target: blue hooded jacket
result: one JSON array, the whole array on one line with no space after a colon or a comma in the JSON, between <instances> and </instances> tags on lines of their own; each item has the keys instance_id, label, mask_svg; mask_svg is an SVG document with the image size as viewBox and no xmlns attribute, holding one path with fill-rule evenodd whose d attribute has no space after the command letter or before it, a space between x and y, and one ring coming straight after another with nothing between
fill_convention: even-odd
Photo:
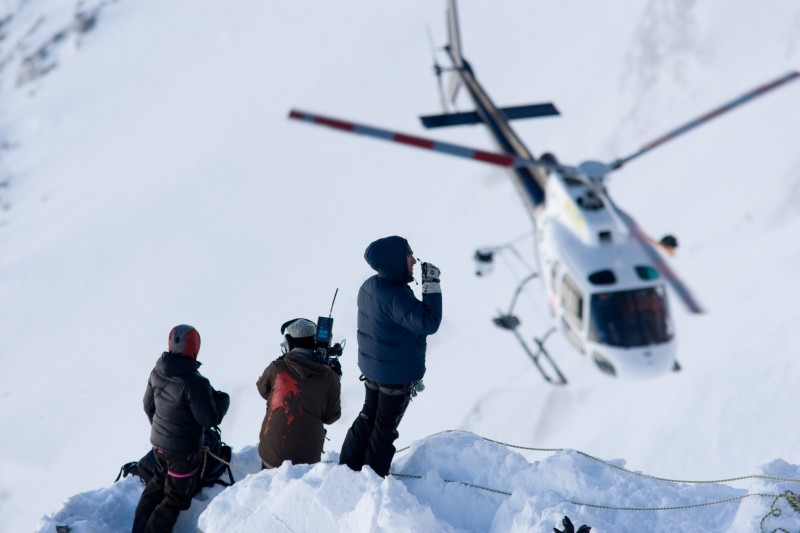
<instances>
[{"instance_id":1,"label":"blue hooded jacket","mask_svg":"<svg viewBox=\"0 0 800 533\"><path fill-rule=\"evenodd\" d=\"M407 240L397 235L377 240L368 246L364 256L367 262L377 273L365 281L360 288L357 301L358 311L357 331L359 368L366 378L381 384L405 384L421 379L425 371L426 336L437 332L442 319L442 297L441 293L425 294L420 302L407 284L414 279L408 272L407 255L410 249Z\"/></svg>"}]
</instances>

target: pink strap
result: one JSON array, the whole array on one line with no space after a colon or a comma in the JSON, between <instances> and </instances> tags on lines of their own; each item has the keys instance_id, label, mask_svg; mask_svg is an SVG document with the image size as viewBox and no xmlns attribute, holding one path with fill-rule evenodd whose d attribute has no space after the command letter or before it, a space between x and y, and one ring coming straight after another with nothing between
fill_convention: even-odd
<instances>
[{"instance_id":1,"label":"pink strap","mask_svg":"<svg viewBox=\"0 0 800 533\"><path fill-rule=\"evenodd\" d=\"M187 473L181 473L168 470L168 475L178 478L185 478L190 477L194 475L198 472L199 468L197 468Z\"/></svg>"}]
</instances>

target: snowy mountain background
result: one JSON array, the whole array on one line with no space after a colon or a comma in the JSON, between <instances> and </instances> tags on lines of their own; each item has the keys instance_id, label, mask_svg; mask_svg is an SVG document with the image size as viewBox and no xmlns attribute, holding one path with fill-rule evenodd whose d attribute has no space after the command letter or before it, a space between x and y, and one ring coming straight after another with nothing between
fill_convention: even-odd
<instances>
[{"instance_id":1,"label":"snowy mountain background","mask_svg":"<svg viewBox=\"0 0 800 533\"><path fill-rule=\"evenodd\" d=\"M363 396L356 363L355 298L359 284L372 272L361 257L368 242L391 233L407 236L418 256L441 267L446 316L440 332L429 339L427 390L414 401L402 425L394 471L424 476L420 481L352 474L330 464L282 469L249 477L212 503L200 523L211 532L220 517L234 517L246 531L248 502L271 502L251 524L327 509L332 529L548 530L563 513L603 531L751 531L768 512L772 499L753 497L699 511L625 512L571 505L566 500L642 508L697 503L756 493L800 492L797 483L694 486L656 485L621 474L574 452L523 452L488 443L477 436L526 447L573 449L650 475L685 480L719 479L754 474L799 478L800 444L793 391L800 379L797 276L800 255L800 160L795 131L800 123L800 84L791 84L636 161L614 175L609 192L651 235L676 234L682 246L673 263L709 312L690 317L673 297L682 373L632 383L608 379L556 337L549 347L572 383L562 390L546 386L513 338L490 323L496 308L507 308L522 267L501 262L488 280L474 277L471 257L476 247L510 242L530 231L530 223L503 170L288 122L287 110L296 107L468 145L492 148L481 127L423 133L416 116L440 111L426 28L444 45L444 2L247 2L234 6L211 2L1 0L0 13L0 418L5 425L0 466L0 531L49 530L56 519L116 517L117 522L75 525L74 531L124 531L138 488L133 478L109 488L121 464L147 451L149 426L140 406L147 377L174 324L191 323L202 333L202 372L233 398L222 432L243 464L251 464L264 405L253 385L265 366L279 354L279 325L291 317L326 315L337 287L335 337L349 340L343 359L343 418L329 429L328 457L334 460ZM551 150L565 163L627 155L652 138L754 87L800 66L800 6L791 0L741 1L542 2L459 2L464 53L498 105L554 101L563 116L514 124L535 155ZM527 336L540 335L550 326L541 294L532 289L518 305ZM481 497L440 479L453 479L513 492L511 497ZM799 528L800 514L787 510L775 527ZM283 523L286 530L316 529L316 523ZM531 257L529 239L517 247ZM447 429L470 431L431 437Z\"/></svg>"}]
</instances>

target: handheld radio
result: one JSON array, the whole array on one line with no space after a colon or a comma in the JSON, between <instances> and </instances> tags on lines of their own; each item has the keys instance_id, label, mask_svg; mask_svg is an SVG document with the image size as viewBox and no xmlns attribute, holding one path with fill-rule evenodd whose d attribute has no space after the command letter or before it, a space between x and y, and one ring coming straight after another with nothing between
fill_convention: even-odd
<instances>
[{"instance_id":1,"label":"handheld radio","mask_svg":"<svg viewBox=\"0 0 800 533\"><path fill-rule=\"evenodd\" d=\"M316 334L315 335L315 343L318 348L327 348L331 345L333 324L334 320L332 317L332 312L336 297L338 294L338 288L337 288L334 295L330 311L328 317L324 317L322 316L318 317Z\"/></svg>"},{"instance_id":2,"label":"handheld radio","mask_svg":"<svg viewBox=\"0 0 800 533\"><path fill-rule=\"evenodd\" d=\"M316 333L314 338L316 351L322 356L329 365L334 366L338 366L338 359L342 354L346 341L344 340L340 343L336 343L332 345L332 337L333 323L332 312L336 297L338 294L338 287L335 292L328 317L318 316Z\"/></svg>"}]
</instances>

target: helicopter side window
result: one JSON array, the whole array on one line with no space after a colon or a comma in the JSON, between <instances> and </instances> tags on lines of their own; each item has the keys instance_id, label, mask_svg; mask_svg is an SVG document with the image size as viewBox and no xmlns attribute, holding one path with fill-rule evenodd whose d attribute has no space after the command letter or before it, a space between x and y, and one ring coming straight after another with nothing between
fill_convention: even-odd
<instances>
[{"instance_id":1,"label":"helicopter side window","mask_svg":"<svg viewBox=\"0 0 800 533\"><path fill-rule=\"evenodd\" d=\"M579 331L583 329L583 297L580 290L567 274L563 279L561 295L561 300L562 306L567 316L569 316Z\"/></svg>"},{"instance_id":2,"label":"helicopter side window","mask_svg":"<svg viewBox=\"0 0 800 533\"><path fill-rule=\"evenodd\" d=\"M588 281L594 285L612 285L616 283L616 277L611 270L606 269L604 270L596 271L588 276Z\"/></svg>"},{"instance_id":3,"label":"helicopter side window","mask_svg":"<svg viewBox=\"0 0 800 533\"><path fill-rule=\"evenodd\" d=\"M639 278L643 280L654 280L659 278L657 270L650 266L636 266L635 270Z\"/></svg>"}]
</instances>

